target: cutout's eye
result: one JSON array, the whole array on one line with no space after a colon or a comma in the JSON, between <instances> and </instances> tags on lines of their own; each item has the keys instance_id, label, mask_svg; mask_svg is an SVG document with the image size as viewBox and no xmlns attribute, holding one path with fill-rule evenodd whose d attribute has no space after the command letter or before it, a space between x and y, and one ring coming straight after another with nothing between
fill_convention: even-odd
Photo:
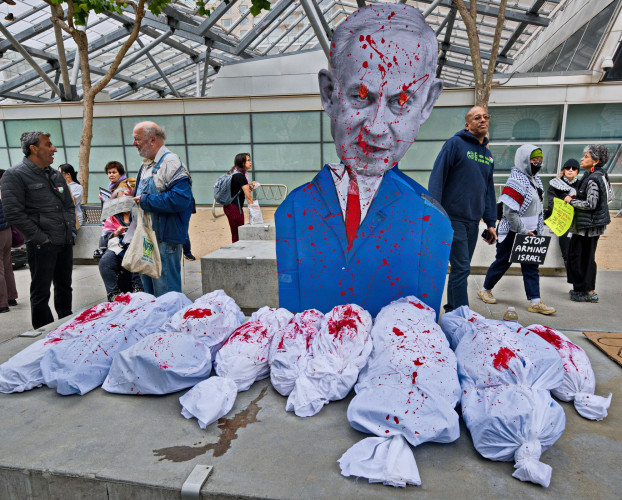
<instances>
[{"instance_id":1,"label":"cutout's eye","mask_svg":"<svg viewBox=\"0 0 622 500\"><path fill-rule=\"evenodd\" d=\"M400 106L403 106L406 102L408 100L408 96L405 92L401 92L399 96L399 98L398 102Z\"/></svg>"},{"instance_id":2,"label":"cutout's eye","mask_svg":"<svg viewBox=\"0 0 622 500\"><path fill-rule=\"evenodd\" d=\"M366 84L361 83L359 90L359 97L362 99L366 99L368 95L368 88L364 85Z\"/></svg>"}]
</instances>

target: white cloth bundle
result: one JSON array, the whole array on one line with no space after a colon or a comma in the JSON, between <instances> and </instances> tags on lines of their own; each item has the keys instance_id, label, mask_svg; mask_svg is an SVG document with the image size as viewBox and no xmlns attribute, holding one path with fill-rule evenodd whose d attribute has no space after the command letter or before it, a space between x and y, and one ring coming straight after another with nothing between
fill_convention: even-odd
<instances>
[{"instance_id":1,"label":"white cloth bundle","mask_svg":"<svg viewBox=\"0 0 622 500\"><path fill-rule=\"evenodd\" d=\"M238 328L229 338L218 352L215 359L215 370L218 376L230 378L235 381L239 392L248 390L255 381L265 379L269 374L269 349L272 338L277 331L287 325L293 316L288 310L281 308L276 310L268 307L263 307L252 314L250 320Z\"/></svg>"},{"instance_id":2,"label":"white cloth bundle","mask_svg":"<svg viewBox=\"0 0 622 500\"><path fill-rule=\"evenodd\" d=\"M441 325L455 351L462 390L462 415L471 434L475 448L485 458L498 461L515 461L513 477L549 487L552 471L551 467L539 461L541 453L553 445L565 429L565 414L560 405L553 400L549 391L557 387L562 383L564 371L560 357L552 346L535 334L524 329L517 335L518 324L514 327L501 321L489 320L472 311L465 305L441 317Z\"/></svg>"},{"instance_id":3,"label":"white cloth bundle","mask_svg":"<svg viewBox=\"0 0 622 500\"><path fill-rule=\"evenodd\" d=\"M276 333L272 340L269 355L271 384L282 396L288 396L292 391L299 373L301 369L305 364L310 352L310 346L324 323L324 315L315 308L296 314L290 323Z\"/></svg>"},{"instance_id":4,"label":"white cloth bundle","mask_svg":"<svg viewBox=\"0 0 622 500\"><path fill-rule=\"evenodd\" d=\"M453 443L459 436L459 418L454 408L460 400L460 393L455 356L441 330L435 321L435 311L413 296L399 299L384 307L377 316L372 330L373 350L368 363L362 371L355 387L356 393L348 408L348 420L355 429L380 436L362 440L347 451L339 461L343 475L365 477L372 481L394 486L419 485L421 481L415 460L408 442L414 446L427 442Z\"/></svg>"},{"instance_id":5,"label":"white cloth bundle","mask_svg":"<svg viewBox=\"0 0 622 500\"><path fill-rule=\"evenodd\" d=\"M206 427L230 411L235 401L237 392L248 390L255 381L263 379L269 375L268 354L270 343L275 333L289 323L293 315L284 308L277 309L263 307L251 315L250 320L237 328L224 344L215 356L214 369L218 376L214 376L198 384L179 399L182 406L182 415L187 418L197 417L201 429Z\"/></svg>"},{"instance_id":6,"label":"white cloth bundle","mask_svg":"<svg viewBox=\"0 0 622 500\"><path fill-rule=\"evenodd\" d=\"M91 333L77 337L54 346L44 355L40 364L45 384L56 389L58 393L63 395L78 394L83 395L101 385L107 376L116 353L132 346L144 337L155 331L176 312L191 302L180 292L170 292L157 298L145 293L133 294L129 303L113 318L108 320Z\"/></svg>"},{"instance_id":7,"label":"white cloth bundle","mask_svg":"<svg viewBox=\"0 0 622 500\"><path fill-rule=\"evenodd\" d=\"M33 343L15 355L0 366L0 392L5 393L20 392L44 385L44 379L41 370L41 361L46 352L52 347L66 340L92 333L98 330L102 324L113 318L123 310L125 305L130 299L130 295L126 294L117 297L116 302L105 302L87 309L59 326L47 334L45 338Z\"/></svg>"},{"instance_id":8,"label":"white cloth bundle","mask_svg":"<svg viewBox=\"0 0 622 500\"><path fill-rule=\"evenodd\" d=\"M310 353L300 371L294 387L288 398L286 405L286 411L294 411L297 416L304 417L315 415L329 402L345 398L355 384L361 369L366 363L372 348L370 333L372 325L372 319L369 313L357 304L337 305L327 314L320 330L311 343Z\"/></svg>"},{"instance_id":9,"label":"white cloth bundle","mask_svg":"<svg viewBox=\"0 0 622 500\"><path fill-rule=\"evenodd\" d=\"M583 349L569 340L563 333L543 325L535 324L526 328L535 333L548 342L555 348L562 359L564 370L564 376L562 384L551 391L553 395L564 401L574 400L575 408L580 415L591 420L603 420L607 415L607 411L611 403L612 394L605 398L594 394L596 381L589 358Z\"/></svg>"},{"instance_id":10,"label":"white cloth bundle","mask_svg":"<svg viewBox=\"0 0 622 500\"><path fill-rule=\"evenodd\" d=\"M178 311L159 328L151 330L154 334L144 338L130 348L118 353L114 359L109 373L102 387L109 392L128 394L167 394L191 387L208 377L211 373L213 357L232 332L243 322L244 316L237 304L220 289L200 297L193 303Z\"/></svg>"}]
</instances>

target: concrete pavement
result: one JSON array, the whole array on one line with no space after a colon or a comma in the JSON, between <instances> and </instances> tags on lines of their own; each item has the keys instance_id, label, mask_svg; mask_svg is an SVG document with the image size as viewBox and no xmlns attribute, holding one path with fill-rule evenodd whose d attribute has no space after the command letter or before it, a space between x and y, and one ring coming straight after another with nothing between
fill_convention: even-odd
<instances>
[{"instance_id":1,"label":"concrete pavement","mask_svg":"<svg viewBox=\"0 0 622 500\"><path fill-rule=\"evenodd\" d=\"M46 387L20 394L0 395L0 499L114 498L159 499L180 498L180 487L196 464L214 465L214 470L202 490L202 497L263 498L400 498L413 495L423 498L574 498L619 498L620 486L619 472L622 453L622 369L586 340L580 331L620 330L622 321L618 291L622 271L600 272L597 280L600 304L580 304L569 301L566 279L547 276L540 281L545 302L558 308L558 314L548 317L527 312L521 276L505 276L494 291L500 304L485 305L475 296L484 276L471 276L469 288L472 309L488 317L501 318L508 305L516 306L521 324L542 323L564 331L589 354L597 379L597 395L614 394L608 418L599 423L580 418L571 404L563 403L567 419L566 432L541 458L554 469L550 488L546 489L511 478L514 464L487 461L474 450L469 433L462 424L460 439L452 444L424 444L414 449L423 486L396 489L340 476L337 460L349 447L366 436L349 427L346 417L348 400L330 403L316 416L304 420L284 411L285 401L265 380L254 384L248 392L240 393L229 415L202 431L195 421L183 419L178 398L186 391L162 397L113 395L98 389L84 396L61 396ZM30 328L28 298L29 271L18 271L19 306L1 317L0 364L34 340L11 337ZM105 299L105 293L95 265L74 267L74 312ZM185 263L184 292L193 300L201 295L200 263Z\"/></svg>"}]
</instances>

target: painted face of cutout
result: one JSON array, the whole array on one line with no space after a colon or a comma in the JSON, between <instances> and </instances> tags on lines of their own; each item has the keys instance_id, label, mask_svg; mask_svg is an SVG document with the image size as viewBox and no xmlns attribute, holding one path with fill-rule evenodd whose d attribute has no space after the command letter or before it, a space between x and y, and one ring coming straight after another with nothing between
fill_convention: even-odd
<instances>
[{"instance_id":1,"label":"painted face of cutout","mask_svg":"<svg viewBox=\"0 0 622 500\"><path fill-rule=\"evenodd\" d=\"M332 102L327 111L331 117L331 129L339 158L361 175L374 176L382 174L399 162L417 136L421 124L429 114L429 110L422 115L422 109L428 107L430 82L435 76L426 73L425 51L417 34L400 31L392 33L386 30L352 39L344 52L341 65L333 73L335 87Z\"/></svg>"}]
</instances>

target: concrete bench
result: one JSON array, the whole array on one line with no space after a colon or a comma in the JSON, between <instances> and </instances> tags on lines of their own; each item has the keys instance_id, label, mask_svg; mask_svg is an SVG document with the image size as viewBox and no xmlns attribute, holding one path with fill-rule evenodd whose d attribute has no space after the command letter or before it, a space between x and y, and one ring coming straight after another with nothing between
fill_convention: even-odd
<instances>
[{"instance_id":1,"label":"concrete bench","mask_svg":"<svg viewBox=\"0 0 622 500\"><path fill-rule=\"evenodd\" d=\"M278 290L276 256L276 245L274 240L242 240L224 247L201 258L202 290L204 294L218 289L222 289L235 300L245 314L249 314L263 306L278 307Z\"/></svg>"}]
</instances>

